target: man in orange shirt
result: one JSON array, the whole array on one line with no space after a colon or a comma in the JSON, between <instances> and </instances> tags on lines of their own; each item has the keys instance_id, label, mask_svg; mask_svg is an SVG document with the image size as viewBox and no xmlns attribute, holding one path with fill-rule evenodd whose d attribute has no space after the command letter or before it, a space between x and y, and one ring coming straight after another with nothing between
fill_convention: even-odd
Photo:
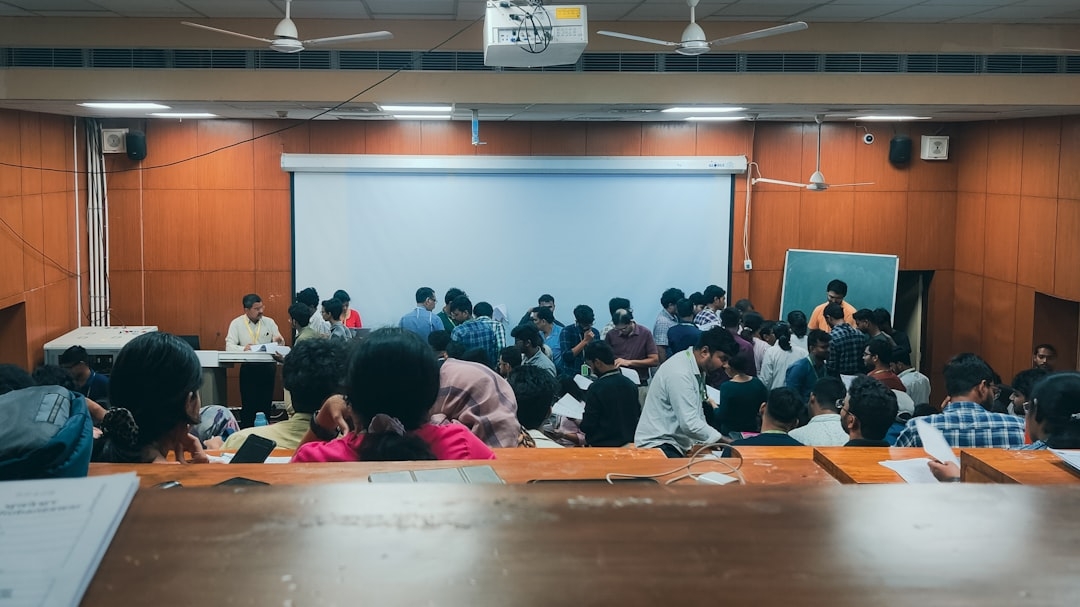
<instances>
[{"instance_id":1,"label":"man in orange shirt","mask_svg":"<svg viewBox=\"0 0 1080 607\"><path fill-rule=\"evenodd\" d=\"M848 287L846 283L838 279L834 279L829 282L827 286L827 301L819 305L813 310L808 323L809 329L816 329L829 332L830 328L824 317L824 309L830 303L837 303L842 305L844 312L845 321L852 326L856 325L853 317L856 311L855 307L844 301L848 291Z\"/></svg>"}]
</instances>

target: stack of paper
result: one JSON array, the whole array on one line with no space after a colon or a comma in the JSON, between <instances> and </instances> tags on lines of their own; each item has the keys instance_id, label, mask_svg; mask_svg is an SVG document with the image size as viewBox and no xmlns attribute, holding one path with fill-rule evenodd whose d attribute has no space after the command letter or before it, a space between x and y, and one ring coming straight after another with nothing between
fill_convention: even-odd
<instances>
[{"instance_id":1,"label":"stack of paper","mask_svg":"<svg viewBox=\"0 0 1080 607\"><path fill-rule=\"evenodd\" d=\"M71 479L0 482L0 605L78 605L139 485L136 473Z\"/></svg>"},{"instance_id":2,"label":"stack of paper","mask_svg":"<svg viewBox=\"0 0 1080 607\"><path fill-rule=\"evenodd\" d=\"M921 419L916 419L915 422L924 451L933 459L943 463L951 462L959 466L960 462L940 430ZM930 458L917 458L906 460L895 460L879 462L883 466L892 469L907 483L933 483L938 482L930 470L928 463Z\"/></svg>"},{"instance_id":3,"label":"stack of paper","mask_svg":"<svg viewBox=\"0 0 1080 607\"><path fill-rule=\"evenodd\" d=\"M253 352L266 352L272 354L276 353L285 356L292 350L289 346L273 344L272 342L268 344L264 344L252 345L251 350Z\"/></svg>"},{"instance_id":4,"label":"stack of paper","mask_svg":"<svg viewBox=\"0 0 1080 607\"><path fill-rule=\"evenodd\" d=\"M1050 451L1059 457L1068 465L1078 471L1080 471L1080 451L1074 450L1068 450L1050 449Z\"/></svg>"},{"instance_id":5,"label":"stack of paper","mask_svg":"<svg viewBox=\"0 0 1080 607\"><path fill-rule=\"evenodd\" d=\"M554 404L552 408L552 413L577 420L582 420L584 411L585 404L567 393Z\"/></svg>"}]
</instances>

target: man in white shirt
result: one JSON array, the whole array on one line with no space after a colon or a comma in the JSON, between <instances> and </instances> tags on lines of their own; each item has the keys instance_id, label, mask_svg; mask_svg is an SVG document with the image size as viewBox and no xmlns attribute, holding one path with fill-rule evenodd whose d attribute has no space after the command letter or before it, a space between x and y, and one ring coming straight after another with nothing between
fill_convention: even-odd
<instances>
[{"instance_id":1,"label":"man in white shirt","mask_svg":"<svg viewBox=\"0 0 1080 607\"><path fill-rule=\"evenodd\" d=\"M697 345L673 356L658 368L651 384L635 433L635 445L640 448L659 448L669 457L685 457L695 443L711 444L721 441L722 434L705 421L703 406L707 402L713 406L705 392L705 374L725 367L729 358L738 354L738 347L730 333L722 328L716 327L703 333Z\"/></svg>"},{"instance_id":2,"label":"man in white shirt","mask_svg":"<svg viewBox=\"0 0 1080 607\"><path fill-rule=\"evenodd\" d=\"M898 347L893 350L894 359L890 365L892 372L899 376L906 389L907 394L916 406L922 404L929 404L931 386L927 376L912 368L911 364L910 355L905 349Z\"/></svg>"},{"instance_id":3,"label":"man in white shirt","mask_svg":"<svg viewBox=\"0 0 1080 607\"><path fill-rule=\"evenodd\" d=\"M818 380L812 389L808 404L811 418L807 424L789 432L790 436L804 445L813 446L842 446L849 441L848 433L843 430L839 413L846 395L846 388L840 379L829 377Z\"/></svg>"},{"instance_id":4,"label":"man in white shirt","mask_svg":"<svg viewBox=\"0 0 1080 607\"><path fill-rule=\"evenodd\" d=\"M307 287L296 294L295 300L309 306L313 310L308 326L315 331L324 336L329 336L331 332L331 323L323 317L323 312L320 308L320 299L316 289L313 287Z\"/></svg>"},{"instance_id":5,"label":"man in white shirt","mask_svg":"<svg viewBox=\"0 0 1080 607\"><path fill-rule=\"evenodd\" d=\"M275 322L264 314L264 305L259 295L253 293L243 296L244 314L230 322L225 342L225 349L232 352L250 351L254 345L271 343L283 344L284 340ZM260 363L244 363L240 364L239 385L242 407L239 425L244 428L253 426L257 411L269 414L272 402L276 369L276 363L270 362Z\"/></svg>"}]
</instances>

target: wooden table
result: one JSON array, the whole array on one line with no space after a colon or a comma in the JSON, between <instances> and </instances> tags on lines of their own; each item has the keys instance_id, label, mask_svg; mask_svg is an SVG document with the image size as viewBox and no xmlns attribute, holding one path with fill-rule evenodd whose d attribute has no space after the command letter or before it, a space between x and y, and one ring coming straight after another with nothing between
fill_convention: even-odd
<instances>
[{"instance_id":1,"label":"wooden table","mask_svg":"<svg viewBox=\"0 0 1080 607\"><path fill-rule=\"evenodd\" d=\"M90 476L135 470L140 477L140 485L145 488L174 479L186 487L211 486L230 478L242 477L278 485L324 484L351 481L366 481L372 472L448 468L464 466L490 465L507 484L520 484L538 480L603 480L608 473L659 474L671 471L690 460L661 458L629 460L496 460L287 464L214 464L192 465L168 464L90 464ZM744 460L741 470L747 484L834 484L835 480L812 460L787 459L783 460ZM694 465L694 473L702 473L712 470L728 474L729 468L720 462L704 461ZM660 483L684 472L662 476ZM737 460L722 460L736 466Z\"/></svg>"},{"instance_id":2,"label":"wooden table","mask_svg":"<svg viewBox=\"0 0 1080 607\"><path fill-rule=\"evenodd\" d=\"M305 606L314 605L433 606L672 605L691 607L724 604L775 606L805 605L856 606L1018 605L1040 607L1074 604L1080 593L1080 576L1076 576L1076 547L1080 540L1080 493L1061 487L963 485L835 487L477 486L376 486L360 484L232 490L229 508L209 510L228 490L215 488L138 492L84 597L83 606L149 605L170 606L214 605Z\"/></svg>"},{"instance_id":3,"label":"wooden table","mask_svg":"<svg viewBox=\"0 0 1080 607\"><path fill-rule=\"evenodd\" d=\"M1076 472L1051 452L1043 450L1017 451L998 449L963 449L960 454L961 464L961 477L964 482L987 483L1010 483L1034 485L1063 484L1080 484L1080 473Z\"/></svg>"},{"instance_id":4,"label":"wooden table","mask_svg":"<svg viewBox=\"0 0 1080 607\"><path fill-rule=\"evenodd\" d=\"M814 448L809 446L738 446L732 448L738 452L744 459L814 459Z\"/></svg>"},{"instance_id":5,"label":"wooden table","mask_svg":"<svg viewBox=\"0 0 1080 607\"><path fill-rule=\"evenodd\" d=\"M518 448L493 448L496 456L499 460L574 459L597 459L601 460L622 459L662 459L667 457L658 449L616 448L550 448L540 449ZM292 457L295 451L291 449L275 448L269 457ZM207 450L208 455L221 456L224 450ZM761 454L757 456L774 457L780 457L778 455Z\"/></svg>"},{"instance_id":6,"label":"wooden table","mask_svg":"<svg viewBox=\"0 0 1080 607\"><path fill-rule=\"evenodd\" d=\"M894 471L881 465L880 461L911 459L928 457L922 448L907 448L849 447L815 447L814 461L842 483L904 483L903 479Z\"/></svg>"}]
</instances>

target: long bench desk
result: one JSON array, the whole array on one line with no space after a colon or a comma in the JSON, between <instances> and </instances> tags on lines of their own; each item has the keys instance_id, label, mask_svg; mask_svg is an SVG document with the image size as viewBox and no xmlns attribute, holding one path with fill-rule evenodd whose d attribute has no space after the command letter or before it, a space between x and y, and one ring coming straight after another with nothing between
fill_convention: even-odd
<instances>
[{"instance_id":1,"label":"long bench desk","mask_svg":"<svg viewBox=\"0 0 1080 607\"><path fill-rule=\"evenodd\" d=\"M880 461L912 459L928 457L922 448L911 448L843 447L819 447L814 449L814 461L842 483L904 483L903 479L894 471L881 465Z\"/></svg>"},{"instance_id":2,"label":"long bench desk","mask_svg":"<svg viewBox=\"0 0 1080 607\"><path fill-rule=\"evenodd\" d=\"M1017 451L998 449L963 449L960 454L961 464L961 477L964 482L987 483L1009 483L1038 485L1061 484L1080 484L1080 475L1051 452L1039 450L1025 451Z\"/></svg>"},{"instance_id":3,"label":"long bench desk","mask_svg":"<svg viewBox=\"0 0 1080 607\"><path fill-rule=\"evenodd\" d=\"M83 599L85 607L222 605L301 606L309 605L448 606L654 605L834 605L838 606L1017 605L1040 607L1074 604L1080 593L1075 547L1080 541L1080 493L1066 488L976 485L831 487L479 486L376 486L358 484L234 489L215 488L138 492ZM228 492L228 508L213 508Z\"/></svg>"},{"instance_id":4,"label":"long bench desk","mask_svg":"<svg viewBox=\"0 0 1080 607\"><path fill-rule=\"evenodd\" d=\"M651 475L667 473L689 461L684 459L645 458L630 460L594 459L540 459L530 460L520 459L453 461L326 463L303 464L206 464L194 465L166 464L90 464L90 475L134 471L139 475L141 486L145 488L169 481L178 481L185 487L211 486L232 478L241 477L276 485L305 485L367 480L371 473L410 470L421 470L490 465L506 483L515 484L542 481L603 481L608 473ZM740 470L747 484L835 484L835 480L810 459L746 459ZM703 461L694 465L693 472L700 473L711 471L729 473L730 469L723 463L714 461ZM680 471L660 477L660 483L685 472ZM736 466L737 459L722 460Z\"/></svg>"}]
</instances>

